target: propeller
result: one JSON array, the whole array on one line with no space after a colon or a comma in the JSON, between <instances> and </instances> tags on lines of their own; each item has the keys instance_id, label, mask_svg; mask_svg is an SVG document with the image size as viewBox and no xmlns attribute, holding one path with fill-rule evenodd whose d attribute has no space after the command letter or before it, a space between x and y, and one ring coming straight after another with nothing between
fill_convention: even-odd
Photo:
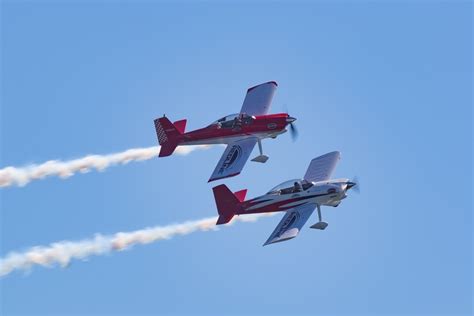
<instances>
[{"instance_id":1,"label":"propeller","mask_svg":"<svg viewBox=\"0 0 474 316\"><path fill-rule=\"evenodd\" d=\"M357 176L355 176L352 180L347 183L348 185L348 189L352 189L354 192L359 194L360 192L360 183Z\"/></svg>"},{"instance_id":2,"label":"propeller","mask_svg":"<svg viewBox=\"0 0 474 316\"><path fill-rule=\"evenodd\" d=\"M293 141L297 141L296 140L298 137L298 131L294 123L290 123L290 131L291 137Z\"/></svg>"},{"instance_id":3,"label":"propeller","mask_svg":"<svg viewBox=\"0 0 474 316\"><path fill-rule=\"evenodd\" d=\"M297 129L294 123L296 120L296 118L292 117L288 114L288 110L286 104L284 106L286 114L288 115L287 119L287 123L289 123L290 127L290 132L292 140L292 141L296 141L296 138L297 140L299 134Z\"/></svg>"}]
</instances>

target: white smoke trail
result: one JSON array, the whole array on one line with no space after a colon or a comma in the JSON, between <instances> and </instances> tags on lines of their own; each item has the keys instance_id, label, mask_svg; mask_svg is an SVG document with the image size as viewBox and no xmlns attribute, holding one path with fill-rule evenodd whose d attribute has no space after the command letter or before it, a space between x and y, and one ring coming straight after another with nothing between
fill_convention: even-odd
<instances>
[{"instance_id":1,"label":"white smoke trail","mask_svg":"<svg viewBox=\"0 0 474 316\"><path fill-rule=\"evenodd\" d=\"M33 247L24 252L12 252L0 259L0 277L5 276L16 270L28 270L35 265L46 267L51 267L57 264L64 268L74 259L85 259L94 255L101 255L106 254L112 251L119 251L128 249L137 244L147 244L158 241L171 238L177 235L186 235L196 231L204 231L215 230L217 217L211 217L199 220L164 226L157 226L131 232L120 232L113 235L106 235L96 234L94 238L80 241L62 241L53 243L48 246L39 246ZM274 214L268 213L266 214L252 214L235 217L228 225L236 221L249 222L254 221L263 216L269 216Z\"/></svg>"},{"instance_id":2,"label":"white smoke trail","mask_svg":"<svg viewBox=\"0 0 474 316\"><path fill-rule=\"evenodd\" d=\"M89 155L82 158L66 161L53 160L37 165L35 164L19 168L10 166L0 169L0 187L6 187L14 185L23 186L27 184L33 180L37 180L52 176L58 176L62 178L67 178L78 172L86 173L94 169L102 171L111 166L119 164L126 164L131 161L141 161L150 159L158 156L160 149L159 145L146 148L136 148L117 153L105 155ZM174 153L181 155L186 155L197 149L205 149L210 147L205 145L189 146L178 147Z\"/></svg>"}]
</instances>

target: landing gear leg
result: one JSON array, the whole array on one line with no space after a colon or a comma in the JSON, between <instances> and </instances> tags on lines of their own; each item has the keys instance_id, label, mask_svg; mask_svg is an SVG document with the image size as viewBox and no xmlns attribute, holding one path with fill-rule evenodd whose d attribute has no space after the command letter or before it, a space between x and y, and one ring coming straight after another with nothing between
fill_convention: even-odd
<instances>
[{"instance_id":1,"label":"landing gear leg","mask_svg":"<svg viewBox=\"0 0 474 316\"><path fill-rule=\"evenodd\" d=\"M257 162L264 163L268 160L269 157L265 155L263 155L263 153L261 141L262 140L258 139L258 143L259 151L260 155L252 159L251 161Z\"/></svg>"},{"instance_id":2,"label":"landing gear leg","mask_svg":"<svg viewBox=\"0 0 474 316\"><path fill-rule=\"evenodd\" d=\"M311 226L310 228L324 230L328 225L328 223L322 221L322 218L320 206L318 203L317 206L318 216L319 222Z\"/></svg>"}]
</instances>

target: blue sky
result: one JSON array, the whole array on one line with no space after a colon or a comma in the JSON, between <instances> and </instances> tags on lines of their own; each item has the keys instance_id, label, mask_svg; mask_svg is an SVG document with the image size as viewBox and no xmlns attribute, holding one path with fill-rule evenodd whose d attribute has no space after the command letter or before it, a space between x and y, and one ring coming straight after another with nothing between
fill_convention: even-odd
<instances>
[{"instance_id":1,"label":"blue sky","mask_svg":"<svg viewBox=\"0 0 474 316\"><path fill-rule=\"evenodd\" d=\"M107 314L224 315L422 315L472 315L472 3L415 1L394 2L232 3L103 2L81 1L70 4L2 1L1 22L1 167L108 153L156 144L153 119L165 113L174 120L188 118L188 129L195 129L240 109L247 87L274 79L280 84L273 101L272 112L288 111L296 118L301 137L293 144L288 134L263 143L270 160L264 165L249 162L240 176L222 182L234 190L249 188L248 197L259 195L282 181L303 175L311 158L336 149L343 154L334 176L350 178L357 174L362 183L362 195L352 195L337 208L323 208L323 215L330 226L323 232L307 228L317 220L314 214L297 239L267 247L261 246L281 218L277 216L208 233L197 233L82 262L76 261L67 269L35 267L30 274L14 273L0 280L2 315L102 315ZM209 177L222 152L222 147L183 156L150 160L61 180L56 177L34 182L23 188L1 188L1 257L12 251L62 240L76 240L102 233L106 234L216 215Z\"/></svg>"}]
</instances>

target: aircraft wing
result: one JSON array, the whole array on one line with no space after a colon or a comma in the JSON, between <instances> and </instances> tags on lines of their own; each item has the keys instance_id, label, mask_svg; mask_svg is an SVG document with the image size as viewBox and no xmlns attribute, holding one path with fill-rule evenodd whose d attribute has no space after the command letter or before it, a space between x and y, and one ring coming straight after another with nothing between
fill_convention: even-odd
<instances>
[{"instance_id":1,"label":"aircraft wing","mask_svg":"<svg viewBox=\"0 0 474 316\"><path fill-rule=\"evenodd\" d=\"M340 152L334 151L313 159L310 164L308 168L304 177L305 180L315 182L320 181L324 181L329 179L337 164L340 158Z\"/></svg>"},{"instance_id":2,"label":"aircraft wing","mask_svg":"<svg viewBox=\"0 0 474 316\"><path fill-rule=\"evenodd\" d=\"M247 90L247 93L242 107L240 113L245 113L249 115L265 115L269 110L272 100L272 99L277 87L277 83L273 81L265 83L252 87Z\"/></svg>"},{"instance_id":3,"label":"aircraft wing","mask_svg":"<svg viewBox=\"0 0 474 316\"><path fill-rule=\"evenodd\" d=\"M257 137L250 137L228 144L224 152L208 182L238 175L240 173L249 157L257 141Z\"/></svg>"},{"instance_id":4,"label":"aircraft wing","mask_svg":"<svg viewBox=\"0 0 474 316\"><path fill-rule=\"evenodd\" d=\"M291 239L297 236L299 232L311 215L316 207L316 203L312 203L295 207L287 211L285 215L280 222L276 228L265 243L264 246L266 245Z\"/></svg>"}]
</instances>

